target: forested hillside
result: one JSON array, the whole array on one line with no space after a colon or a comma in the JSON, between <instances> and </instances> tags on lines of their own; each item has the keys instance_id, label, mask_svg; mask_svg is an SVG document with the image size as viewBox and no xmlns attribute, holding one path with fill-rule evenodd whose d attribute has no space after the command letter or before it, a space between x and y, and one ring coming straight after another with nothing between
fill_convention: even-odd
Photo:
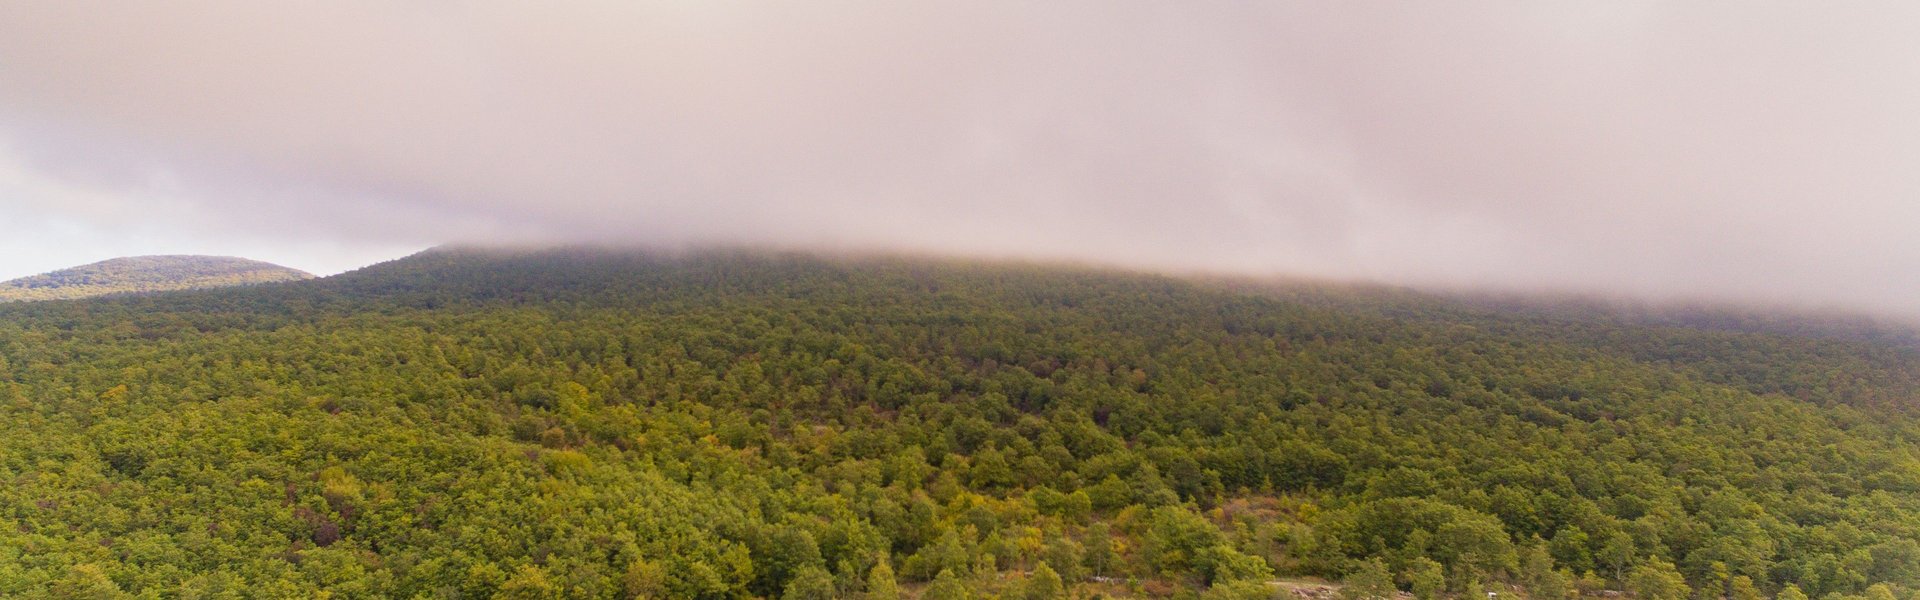
<instances>
[{"instance_id":1,"label":"forested hillside","mask_svg":"<svg viewBox=\"0 0 1920 600\"><path fill-rule=\"evenodd\" d=\"M269 263L233 257L176 255L117 258L72 268L0 282L0 302L14 301L72 299L107 295L214 288L312 279L311 274Z\"/></svg>"},{"instance_id":2,"label":"forested hillside","mask_svg":"<svg viewBox=\"0 0 1920 600\"><path fill-rule=\"evenodd\" d=\"M863 598L1268 597L1273 577L1309 575L1352 580L1352 589L1477 598L1481 590L1519 588L1536 599L1623 588L1642 598L1908 597L1920 590L1920 429L1913 407L1920 359L1908 346L1869 336L1811 336L1565 309L1515 308L1382 288L1211 282L1069 268L909 259L838 260L740 251L666 255L588 250L523 253L441 250L306 284L0 306L0 596L27 598L395 598Z\"/></svg>"}]
</instances>

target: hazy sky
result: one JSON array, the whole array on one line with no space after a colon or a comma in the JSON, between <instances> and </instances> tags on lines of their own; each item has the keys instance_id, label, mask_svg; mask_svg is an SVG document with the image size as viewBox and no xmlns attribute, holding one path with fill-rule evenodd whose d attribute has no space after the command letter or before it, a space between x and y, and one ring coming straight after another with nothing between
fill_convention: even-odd
<instances>
[{"instance_id":1,"label":"hazy sky","mask_svg":"<svg viewBox=\"0 0 1920 600\"><path fill-rule=\"evenodd\" d=\"M331 273L445 241L751 243L1079 259L1155 268L1348 277L1422 285L1470 285L1791 302L1920 315L1920 2L1208 2L1202 1L728 2L116 2L0 0L0 278L137 252L238 254Z\"/></svg>"}]
</instances>

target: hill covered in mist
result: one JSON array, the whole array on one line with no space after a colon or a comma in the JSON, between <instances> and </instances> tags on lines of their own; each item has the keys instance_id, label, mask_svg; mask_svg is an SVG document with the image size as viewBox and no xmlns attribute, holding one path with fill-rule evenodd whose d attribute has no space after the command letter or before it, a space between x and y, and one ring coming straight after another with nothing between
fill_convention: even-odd
<instances>
[{"instance_id":1,"label":"hill covered in mist","mask_svg":"<svg viewBox=\"0 0 1920 600\"><path fill-rule=\"evenodd\" d=\"M37 275L0 282L0 302L15 301L69 299L109 295L226 287L312 279L312 274L265 262L233 257L174 255L117 258Z\"/></svg>"},{"instance_id":2,"label":"hill covered in mist","mask_svg":"<svg viewBox=\"0 0 1920 600\"><path fill-rule=\"evenodd\" d=\"M1605 315L1572 307L1525 310L1400 290L1210 282L1089 269L896 258L846 259L741 251L658 254L588 250L525 252L437 250L308 284L0 306L0 475L0 596L38 597L56 593L389 597L953 597L956 590L1042 598L1061 590L1118 597L1269 598L1269 578L1308 574L1453 597L1509 587L1541 599L1622 587L1647 599L1779 593L1790 584L1812 597L1920 591L1920 355L1905 345L1862 336L1816 336Z\"/></svg>"}]
</instances>

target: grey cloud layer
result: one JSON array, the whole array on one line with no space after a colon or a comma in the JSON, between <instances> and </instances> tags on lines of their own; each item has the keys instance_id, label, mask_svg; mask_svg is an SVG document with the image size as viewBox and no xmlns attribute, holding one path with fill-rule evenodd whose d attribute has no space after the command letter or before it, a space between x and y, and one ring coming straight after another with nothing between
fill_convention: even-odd
<instances>
[{"instance_id":1,"label":"grey cloud layer","mask_svg":"<svg viewBox=\"0 0 1920 600\"><path fill-rule=\"evenodd\" d=\"M1355 277L1428 285L1497 286L1826 304L1920 316L1920 92L1920 11L1905 3L1783 7L1702 3L1513 3L901 2L281 3L142 4L70 2L0 5L0 147L26 171L86 193L38 197L36 210L136 220L157 214L208 233L282 228L288 236L391 243L443 240L742 242L1084 259L1156 268Z\"/></svg>"}]
</instances>

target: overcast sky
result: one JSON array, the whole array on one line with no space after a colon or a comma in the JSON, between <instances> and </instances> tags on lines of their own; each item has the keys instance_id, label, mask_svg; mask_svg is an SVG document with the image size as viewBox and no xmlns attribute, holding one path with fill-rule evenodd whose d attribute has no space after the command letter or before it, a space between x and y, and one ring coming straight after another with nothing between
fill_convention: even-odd
<instances>
[{"instance_id":1,"label":"overcast sky","mask_svg":"<svg viewBox=\"0 0 1920 600\"><path fill-rule=\"evenodd\" d=\"M1920 317L1920 2L1896 2L1027 2L379 2L116 2L0 0L0 279L129 253L233 253L329 274L448 241L747 243L1089 260L1160 269L1324 276L1432 286L1475 286L1782 302Z\"/></svg>"}]
</instances>

